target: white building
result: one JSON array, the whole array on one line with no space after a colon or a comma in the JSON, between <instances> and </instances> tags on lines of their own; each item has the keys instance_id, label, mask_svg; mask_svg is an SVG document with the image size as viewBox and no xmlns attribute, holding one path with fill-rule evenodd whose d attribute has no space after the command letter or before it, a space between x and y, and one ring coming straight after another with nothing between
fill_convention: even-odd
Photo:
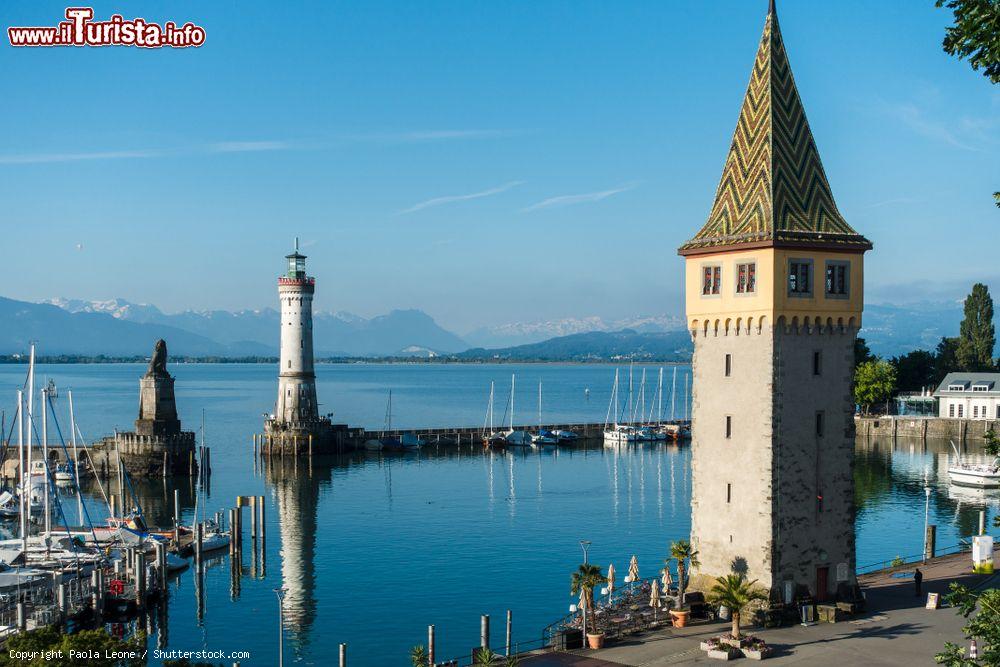
<instances>
[{"instance_id":1,"label":"white building","mask_svg":"<svg viewBox=\"0 0 1000 667\"><path fill-rule=\"evenodd\" d=\"M296 239L294 252L286 257L288 264L287 274L278 278L278 287L281 309L280 366L278 395L276 403L275 420L286 425L314 422L318 420L318 412L313 361L313 332L312 303L316 280L306 274L305 263L306 257L298 252L298 240Z\"/></svg>"},{"instance_id":2,"label":"white building","mask_svg":"<svg viewBox=\"0 0 1000 667\"><path fill-rule=\"evenodd\" d=\"M945 418L989 420L1000 419L1000 373L953 372L947 375L934 393L939 402L938 417Z\"/></svg>"}]
</instances>

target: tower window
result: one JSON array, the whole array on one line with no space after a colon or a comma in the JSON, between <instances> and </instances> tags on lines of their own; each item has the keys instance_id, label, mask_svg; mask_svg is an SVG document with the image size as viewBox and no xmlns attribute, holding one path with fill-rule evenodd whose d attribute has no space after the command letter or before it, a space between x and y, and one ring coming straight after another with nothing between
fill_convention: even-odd
<instances>
[{"instance_id":1,"label":"tower window","mask_svg":"<svg viewBox=\"0 0 1000 667\"><path fill-rule=\"evenodd\" d=\"M730 504L732 495L731 483L727 483L727 487L726 502Z\"/></svg>"},{"instance_id":2,"label":"tower window","mask_svg":"<svg viewBox=\"0 0 1000 667\"><path fill-rule=\"evenodd\" d=\"M755 292L756 280L756 262L750 262L748 263L741 263L737 265L737 279L736 290L737 294L750 294Z\"/></svg>"},{"instance_id":3,"label":"tower window","mask_svg":"<svg viewBox=\"0 0 1000 667\"><path fill-rule=\"evenodd\" d=\"M290 358L287 362L287 368L290 369L291 367L291 362Z\"/></svg>"},{"instance_id":4,"label":"tower window","mask_svg":"<svg viewBox=\"0 0 1000 667\"><path fill-rule=\"evenodd\" d=\"M727 353L725 356L725 376L727 377L731 376L732 364L732 355Z\"/></svg>"},{"instance_id":5,"label":"tower window","mask_svg":"<svg viewBox=\"0 0 1000 667\"><path fill-rule=\"evenodd\" d=\"M822 355L821 351L814 351L813 356L813 376L820 376L822 373Z\"/></svg>"},{"instance_id":6,"label":"tower window","mask_svg":"<svg viewBox=\"0 0 1000 667\"><path fill-rule=\"evenodd\" d=\"M728 440L732 435L732 415L726 415L725 420L725 436Z\"/></svg>"},{"instance_id":7,"label":"tower window","mask_svg":"<svg viewBox=\"0 0 1000 667\"><path fill-rule=\"evenodd\" d=\"M703 296L719 295L721 291L721 265L703 266L703 283L702 292Z\"/></svg>"},{"instance_id":8,"label":"tower window","mask_svg":"<svg viewBox=\"0 0 1000 667\"><path fill-rule=\"evenodd\" d=\"M824 433L824 412L817 412L815 416L815 431L817 437L823 437Z\"/></svg>"},{"instance_id":9,"label":"tower window","mask_svg":"<svg viewBox=\"0 0 1000 667\"><path fill-rule=\"evenodd\" d=\"M788 286L788 292L790 296L812 297L812 269L813 265L812 260L806 259L793 259L789 261Z\"/></svg>"},{"instance_id":10,"label":"tower window","mask_svg":"<svg viewBox=\"0 0 1000 667\"><path fill-rule=\"evenodd\" d=\"M826 262L826 272L825 293L827 297L834 298L847 298L849 295L849 262L843 261L835 261L831 260Z\"/></svg>"}]
</instances>

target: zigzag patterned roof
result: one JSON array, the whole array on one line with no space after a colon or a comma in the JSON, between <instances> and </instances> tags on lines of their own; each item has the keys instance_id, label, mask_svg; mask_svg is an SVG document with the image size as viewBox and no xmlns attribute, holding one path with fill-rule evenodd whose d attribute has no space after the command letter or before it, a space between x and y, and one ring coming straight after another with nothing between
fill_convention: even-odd
<instances>
[{"instance_id":1,"label":"zigzag patterned roof","mask_svg":"<svg viewBox=\"0 0 1000 667\"><path fill-rule=\"evenodd\" d=\"M709 252L721 246L752 245L829 245L852 250L867 250L872 244L852 228L839 213L823 168L788 61L772 1L731 146L708 220L699 233L680 248L680 254Z\"/></svg>"}]
</instances>

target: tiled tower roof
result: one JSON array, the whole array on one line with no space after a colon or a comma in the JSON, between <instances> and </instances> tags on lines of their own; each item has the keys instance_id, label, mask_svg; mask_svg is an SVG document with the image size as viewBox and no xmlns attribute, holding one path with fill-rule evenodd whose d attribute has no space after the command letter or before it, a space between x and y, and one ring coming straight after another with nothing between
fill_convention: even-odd
<instances>
[{"instance_id":1,"label":"tiled tower roof","mask_svg":"<svg viewBox=\"0 0 1000 667\"><path fill-rule=\"evenodd\" d=\"M797 91L783 42L774 5L772 1L730 149L708 221L698 233L678 250L683 255L709 252L729 246L775 246L820 245L860 251L871 249L871 243L852 228L838 211Z\"/></svg>"}]
</instances>

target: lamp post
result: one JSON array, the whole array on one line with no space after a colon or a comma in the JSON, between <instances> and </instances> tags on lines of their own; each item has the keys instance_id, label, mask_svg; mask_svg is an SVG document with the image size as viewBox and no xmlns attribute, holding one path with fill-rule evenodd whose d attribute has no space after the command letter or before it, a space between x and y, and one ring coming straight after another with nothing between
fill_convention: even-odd
<instances>
[{"instance_id":1,"label":"lamp post","mask_svg":"<svg viewBox=\"0 0 1000 667\"><path fill-rule=\"evenodd\" d=\"M584 564L589 564L588 553L589 548L591 544L591 541L581 539L579 542L583 551L584 555Z\"/></svg>"},{"instance_id":2,"label":"lamp post","mask_svg":"<svg viewBox=\"0 0 1000 667\"><path fill-rule=\"evenodd\" d=\"M273 589L277 596L279 609L279 642L278 646L279 654L279 658L278 663L279 667L283 667L283 600L287 589L283 587Z\"/></svg>"},{"instance_id":3,"label":"lamp post","mask_svg":"<svg viewBox=\"0 0 1000 667\"><path fill-rule=\"evenodd\" d=\"M582 600L582 645L585 649L587 646L587 641L586 637L587 633L587 614L589 601L584 588L584 594ZM585 565L589 564L589 558L588 551L592 541L581 539L579 542L583 551Z\"/></svg>"},{"instance_id":4,"label":"lamp post","mask_svg":"<svg viewBox=\"0 0 1000 667\"><path fill-rule=\"evenodd\" d=\"M926 564L928 545L927 540L928 534L929 512L929 504L931 493L931 489L928 482L927 473L925 468L924 480L925 502L925 515L922 558L922 562Z\"/></svg>"}]
</instances>

